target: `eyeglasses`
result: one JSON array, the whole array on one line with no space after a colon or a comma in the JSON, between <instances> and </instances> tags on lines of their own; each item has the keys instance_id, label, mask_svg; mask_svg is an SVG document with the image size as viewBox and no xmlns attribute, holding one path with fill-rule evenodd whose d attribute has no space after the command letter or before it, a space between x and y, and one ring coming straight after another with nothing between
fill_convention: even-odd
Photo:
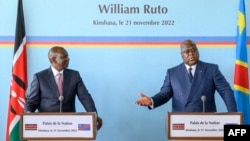
<instances>
[{"instance_id":1,"label":"eyeglasses","mask_svg":"<svg viewBox=\"0 0 250 141\"><path fill-rule=\"evenodd\" d=\"M182 51L183 54L195 53L197 50L198 49L193 48L191 49Z\"/></svg>"}]
</instances>

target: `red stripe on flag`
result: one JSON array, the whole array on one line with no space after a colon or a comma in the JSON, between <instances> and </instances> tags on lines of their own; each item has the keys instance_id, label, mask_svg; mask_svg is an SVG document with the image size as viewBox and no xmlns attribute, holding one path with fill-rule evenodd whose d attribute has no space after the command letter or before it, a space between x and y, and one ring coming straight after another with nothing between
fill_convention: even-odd
<instances>
[{"instance_id":1,"label":"red stripe on flag","mask_svg":"<svg viewBox=\"0 0 250 141\"><path fill-rule=\"evenodd\" d=\"M248 78L248 68L245 67L240 65L235 64L235 69L234 80L234 84L238 85L242 87L246 88L250 87L248 85L248 79L245 78Z\"/></svg>"},{"instance_id":2,"label":"red stripe on flag","mask_svg":"<svg viewBox=\"0 0 250 141\"><path fill-rule=\"evenodd\" d=\"M12 72L13 75L17 75L21 80L27 80L27 55L26 47L26 43L25 41L23 46L20 46L20 48L23 48L19 57L16 61L13 67L17 68L15 69L13 69ZM20 71L21 70L24 72L20 73ZM24 86L27 87L27 86L28 85Z\"/></svg>"}]
</instances>

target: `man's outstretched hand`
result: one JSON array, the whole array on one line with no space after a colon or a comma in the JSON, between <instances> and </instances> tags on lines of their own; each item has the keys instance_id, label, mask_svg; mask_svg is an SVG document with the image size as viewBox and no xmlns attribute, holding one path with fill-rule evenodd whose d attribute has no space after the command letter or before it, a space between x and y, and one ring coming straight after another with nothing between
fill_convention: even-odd
<instances>
[{"instance_id":1,"label":"man's outstretched hand","mask_svg":"<svg viewBox=\"0 0 250 141\"><path fill-rule=\"evenodd\" d=\"M141 106L152 106L152 102L150 97L147 96L142 93L139 94L141 98L134 103Z\"/></svg>"}]
</instances>

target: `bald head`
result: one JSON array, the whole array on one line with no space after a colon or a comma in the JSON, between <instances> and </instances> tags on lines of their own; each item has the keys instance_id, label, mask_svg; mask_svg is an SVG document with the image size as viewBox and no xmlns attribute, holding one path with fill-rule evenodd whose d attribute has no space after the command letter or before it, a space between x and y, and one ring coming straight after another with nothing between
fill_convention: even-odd
<instances>
[{"instance_id":1,"label":"bald head","mask_svg":"<svg viewBox=\"0 0 250 141\"><path fill-rule=\"evenodd\" d=\"M48 53L48 57L50 60L54 57L57 57L55 56L63 50L66 50L62 47L58 46L55 46L51 48Z\"/></svg>"},{"instance_id":2,"label":"bald head","mask_svg":"<svg viewBox=\"0 0 250 141\"><path fill-rule=\"evenodd\" d=\"M48 57L51 64L56 70L60 71L68 67L69 59L67 51L62 47L58 46L55 46L51 48L48 53Z\"/></svg>"},{"instance_id":3,"label":"bald head","mask_svg":"<svg viewBox=\"0 0 250 141\"><path fill-rule=\"evenodd\" d=\"M186 40L185 39L182 43L181 41L181 47L180 45L181 49L183 47L189 46L187 47L192 47L197 48L196 43L189 39Z\"/></svg>"}]
</instances>

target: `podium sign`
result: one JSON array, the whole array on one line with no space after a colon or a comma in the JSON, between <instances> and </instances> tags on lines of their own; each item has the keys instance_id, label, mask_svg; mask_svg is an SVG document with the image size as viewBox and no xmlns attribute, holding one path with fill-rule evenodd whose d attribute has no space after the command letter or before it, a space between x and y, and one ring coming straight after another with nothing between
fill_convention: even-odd
<instances>
[{"instance_id":1,"label":"podium sign","mask_svg":"<svg viewBox=\"0 0 250 141\"><path fill-rule=\"evenodd\" d=\"M193 113L184 112L180 112L182 113L176 112L178 113L168 113L168 120L167 124L168 130L168 138L170 139L193 140L197 139L198 140L209 140L213 139L216 140L223 140L224 134L224 125L233 124L233 125L237 125L242 124L242 114L240 113L206 113L208 112L203 113L191 112Z\"/></svg>"},{"instance_id":2,"label":"podium sign","mask_svg":"<svg viewBox=\"0 0 250 141\"><path fill-rule=\"evenodd\" d=\"M25 113L21 115L21 138L24 140L45 140L43 139L50 140L56 139L59 140L69 140L67 139L74 140L95 140L96 136L96 113L88 112L86 113Z\"/></svg>"}]
</instances>

